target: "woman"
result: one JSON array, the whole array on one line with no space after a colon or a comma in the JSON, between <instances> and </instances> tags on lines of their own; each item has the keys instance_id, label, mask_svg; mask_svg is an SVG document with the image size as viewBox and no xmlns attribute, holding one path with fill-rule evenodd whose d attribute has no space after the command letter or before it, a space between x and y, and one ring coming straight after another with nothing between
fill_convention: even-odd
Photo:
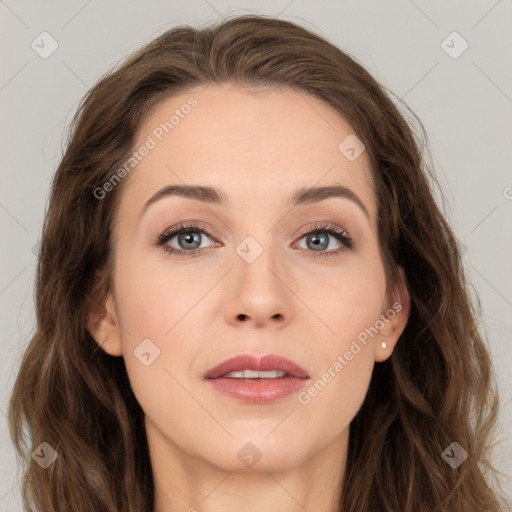
<instances>
[{"instance_id":1,"label":"woman","mask_svg":"<svg viewBox=\"0 0 512 512\"><path fill-rule=\"evenodd\" d=\"M26 462L22 497L39 511L93 511L248 510L373 512L498 511L499 501L490 484L489 444L498 409L489 356L478 329L454 234L434 201L427 169L411 129L381 87L360 64L327 41L290 22L245 15L201 30L181 26L162 34L105 77L87 94L74 120L69 144L54 179L42 237L37 278L37 330L24 356L10 404L11 436ZM22 425L30 429L29 445L23 445Z\"/></svg>"}]
</instances>

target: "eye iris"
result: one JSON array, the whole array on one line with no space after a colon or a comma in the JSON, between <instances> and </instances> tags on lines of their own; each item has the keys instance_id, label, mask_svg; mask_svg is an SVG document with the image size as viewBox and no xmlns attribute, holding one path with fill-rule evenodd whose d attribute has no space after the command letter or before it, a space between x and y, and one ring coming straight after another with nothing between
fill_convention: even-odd
<instances>
[{"instance_id":1,"label":"eye iris","mask_svg":"<svg viewBox=\"0 0 512 512\"><path fill-rule=\"evenodd\" d=\"M185 232L180 234L179 235L178 237L180 245L183 241L187 244L192 243L197 243L197 247L184 247L190 249L195 249L200 246L200 234L196 232Z\"/></svg>"},{"instance_id":2,"label":"eye iris","mask_svg":"<svg viewBox=\"0 0 512 512\"><path fill-rule=\"evenodd\" d=\"M325 234L311 234L307 236L307 242L313 242L313 246L315 251L320 249L325 249L328 245L328 236ZM323 238L324 243L320 242L319 241L320 238ZM321 245L318 244L320 243Z\"/></svg>"}]
</instances>

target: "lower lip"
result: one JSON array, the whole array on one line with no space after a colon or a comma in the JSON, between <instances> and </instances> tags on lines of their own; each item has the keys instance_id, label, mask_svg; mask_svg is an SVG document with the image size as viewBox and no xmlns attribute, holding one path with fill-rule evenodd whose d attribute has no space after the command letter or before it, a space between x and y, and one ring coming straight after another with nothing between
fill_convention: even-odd
<instances>
[{"instance_id":1,"label":"lower lip","mask_svg":"<svg viewBox=\"0 0 512 512\"><path fill-rule=\"evenodd\" d=\"M244 379L224 378L208 379L207 381L216 391L245 403L269 403L278 401L303 388L308 378L286 377L281 378L269 379Z\"/></svg>"}]
</instances>

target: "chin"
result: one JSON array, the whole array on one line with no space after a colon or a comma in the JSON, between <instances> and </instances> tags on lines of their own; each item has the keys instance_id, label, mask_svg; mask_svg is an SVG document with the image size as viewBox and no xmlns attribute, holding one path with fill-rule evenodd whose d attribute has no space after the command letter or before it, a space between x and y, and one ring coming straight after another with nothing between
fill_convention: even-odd
<instances>
[{"instance_id":1,"label":"chin","mask_svg":"<svg viewBox=\"0 0 512 512\"><path fill-rule=\"evenodd\" d=\"M254 435L237 435L225 442L223 447L220 443L208 443L208 453L199 454L206 461L219 469L227 472L250 473L282 472L298 466L308 458L308 447L305 443L298 440L294 443L287 442L284 438L273 433L266 439L267 432ZM274 434L275 438L271 439Z\"/></svg>"}]
</instances>

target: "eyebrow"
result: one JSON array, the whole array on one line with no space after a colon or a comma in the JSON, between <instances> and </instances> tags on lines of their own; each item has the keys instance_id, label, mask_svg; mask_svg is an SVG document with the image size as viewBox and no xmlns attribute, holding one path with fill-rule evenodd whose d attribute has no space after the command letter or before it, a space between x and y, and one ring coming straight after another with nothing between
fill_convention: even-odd
<instances>
[{"instance_id":1,"label":"eyebrow","mask_svg":"<svg viewBox=\"0 0 512 512\"><path fill-rule=\"evenodd\" d=\"M197 185L168 185L157 191L151 198L146 201L143 207L140 215L142 216L149 206L165 197L178 196L227 207L231 206L228 196L223 191L216 187ZM308 187L302 187L293 192L289 198L287 204L289 208L296 206L310 204L322 201L326 199L336 197L348 199L358 205L370 220L370 214L362 201L352 190L342 185L332 185L330 186Z\"/></svg>"}]
</instances>

